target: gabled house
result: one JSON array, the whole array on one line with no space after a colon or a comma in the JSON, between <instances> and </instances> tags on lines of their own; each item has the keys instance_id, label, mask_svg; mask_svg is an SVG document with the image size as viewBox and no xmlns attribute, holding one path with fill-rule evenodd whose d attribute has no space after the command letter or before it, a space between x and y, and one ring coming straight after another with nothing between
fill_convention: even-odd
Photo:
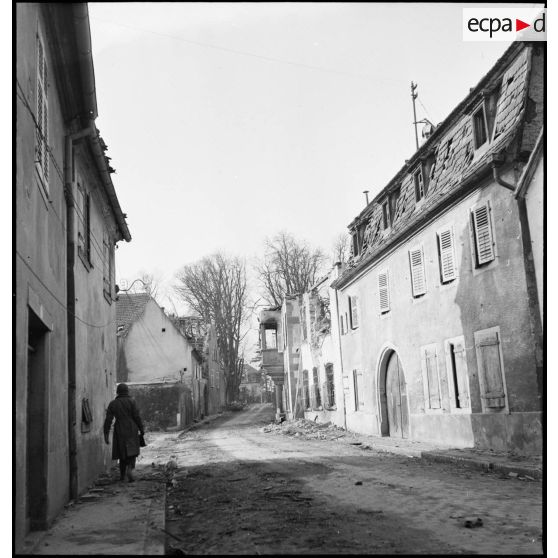
<instances>
[{"instance_id":1,"label":"gabled house","mask_svg":"<svg viewBox=\"0 0 558 558\"><path fill-rule=\"evenodd\" d=\"M333 284L338 293L330 308L340 334L347 428L366 433L434 442L456 446L476 446L498 450L541 451L541 407L543 382L542 341L536 284L543 276L533 277L527 262L526 222L514 195L521 173L530 157L535 157L544 115L543 81L545 68L544 44L514 42L490 71L441 124L393 178L349 225L353 240L350 262ZM542 213L536 203L528 222L540 228ZM540 229L534 249L536 262L543 261Z\"/></svg>"},{"instance_id":2,"label":"gabled house","mask_svg":"<svg viewBox=\"0 0 558 558\"><path fill-rule=\"evenodd\" d=\"M116 381L116 359L114 263L115 243L132 239L111 178L113 170L105 153L107 148L95 125L97 106L87 4L21 3L16 4L16 130L15 243L15 420L15 552L23 552L26 533L46 528L71 498L76 498L111 463L110 450L103 442L102 428L106 404L113 398Z\"/></svg>"},{"instance_id":3,"label":"gabled house","mask_svg":"<svg viewBox=\"0 0 558 558\"><path fill-rule=\"evenodd\" d=\"M203 361L201 349L197 348L193 338L185 336L176 326L174 322L149 294L120 292L116 302L116 327L118 343L118 357L117 380L130 385L139 404L144 403L145 420L157 426L185 426L188 417L199 418L207 413L207 380L203 374ZM173 395L163 395L163 391L174 386ZM152 386L144 389L139 386ZM167 400L172 399L172 406ZM145 392L145 396L137 395ZM187 388L187 394L183 388Z\"/></svg>"}]
</instances>

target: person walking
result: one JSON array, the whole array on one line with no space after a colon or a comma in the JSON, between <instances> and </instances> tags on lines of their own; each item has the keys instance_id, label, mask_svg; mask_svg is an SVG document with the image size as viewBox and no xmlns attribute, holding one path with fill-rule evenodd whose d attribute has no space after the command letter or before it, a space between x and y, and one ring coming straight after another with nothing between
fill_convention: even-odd
<instances>
[{"instance_id":1,"label":"person walking","mask_svg":"<svg viewBox=\"0 0 558 558\"><path fill-rule=\"evenodd\" d=\"M129 396L129 389L126 384L122 383L117 386L117 397L109 403L104 424L104 433L105 443L109 445L109 433L113 420L115 420L112 448L112 460L119 459L120 480L124 481L127 476L129 482L133 482L135 478L134 473L136 458L140 452L140 436L144 436L144 429L135 400Z\"/></svg>"}]
</instances>

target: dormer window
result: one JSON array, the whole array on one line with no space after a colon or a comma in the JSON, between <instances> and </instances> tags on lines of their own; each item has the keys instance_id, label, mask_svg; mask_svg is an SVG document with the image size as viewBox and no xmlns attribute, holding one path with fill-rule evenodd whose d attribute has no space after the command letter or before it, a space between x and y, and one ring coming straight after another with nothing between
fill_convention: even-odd
<instances>
[{"instance_id":1,"label":"dormer window","mask_svg":"<svg viewBox=\"0 0 558 558\"><path fill-rule=\"evenodd\" d=\"M387 229L391 226L390 211L388 200L386 200L386 201L382 203L382 222L383 230Z\"/></svg>"},{"instance_id":2,"label":"dormer window","mask_svg":"<svg viewBox=\"0 0 558 558\"><path fill-rule=\"evenodd\" d=\"M417 203L421 201L424 198L425 194L424 182L423 177L422 166L419 166L417 170L413 173L413 177L415 189L415 198Z\"/></svg>"},{"instance_id":3,"label":"dormer window","mask_svg":"<svg viewBox=\"0 0 558 558\"><path fill-rule=\"evenodd\" d=\"M488 129L485 110L483 102L473 113L472 120L474 143L475 149L478 149L486 143L488 139Z\"/></svg>"},{"instance_id":4,"label":"dormer window","mask_svg":"<svg viewBox=\"0 0 558 558\"><path fill-rule=\"evenodd\" d=\"M358 256L359 252L359 248L358 235L356 231L352 234L352 242L353 254L354 256Z\"/></svg>"},{"instance_id":5,"label":"dormer window","mask_svg":"<svg viewBox=\"0 0 558 558\"><path fill-rule=\"evenodd\" d=\"M389 214L390 226L392 226L394 222L396 213L397 204L399 197L400 193L400 189L399 187L391 193L389 197Z\"/></svg>"}]
</instances>

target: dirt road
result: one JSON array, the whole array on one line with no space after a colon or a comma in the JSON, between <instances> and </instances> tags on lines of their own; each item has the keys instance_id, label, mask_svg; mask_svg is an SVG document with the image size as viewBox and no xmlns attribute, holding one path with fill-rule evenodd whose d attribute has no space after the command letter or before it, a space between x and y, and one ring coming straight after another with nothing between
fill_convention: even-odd
<instances>
[{"instance_id":1,"label":"dirt road","mask_svg":"<svg viewBox=\"0 0 558 558\"><path fill-rule=\"evenodd\" d=\"M329 440L310 440L263 432L261 427L272 422L273 408L256 404L246 411L218 419L211 424L182 435L152 434L149 451L144 452L141 465L148 471L152 461L156 466L169 462L175 476L168 486L166 530L171 553L224 554L384 553L485 554L533 554L542 552L541 483L502 478L494 473L460 470L451 465L436 464L401 456L363 451L356 447ZM466 528L465 521L482 519L482 526Z\"/></svg>"}]
</instances>

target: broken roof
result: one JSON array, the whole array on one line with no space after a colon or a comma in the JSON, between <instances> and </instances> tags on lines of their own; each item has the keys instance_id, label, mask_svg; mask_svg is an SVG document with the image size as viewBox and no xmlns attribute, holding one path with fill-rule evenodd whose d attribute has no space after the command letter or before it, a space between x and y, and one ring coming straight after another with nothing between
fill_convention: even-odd
<instances>
[{"instance_id":1,"label":"broken roof","mask_svg":"<svg viewBox=\"0 0 558 558\"><path fill-rule=\"evenodd\" d=\"M416 225L435 214L439 208L451 198L454 193L479 171L485 168L495 155L511 144L525 114L531 62L530 48L520 43L514 43L468 95L435 130L431 136L404 165L394 177L349 225L351 232L360 234L361 247L358 254L353 254L353 246L347 267L342 274L332 285L336 288L344 286L388 247L408 235ZM496 93L497 98L495 111L492 140L485 151L475 152L471 114L485 97ZM416 203L415 194L414 174L427 159L432 164L425 178L428 182L424 198L420 205ZM382 204L393 191L400 191L393 212L393 221L388 229L384 230L383 224Z\"/></svg>"},{"instance_id":2,"label":"broken roof","mask_svg":"<svg viewBox=\"0 0 558 558\"><path fill-rule=\"evenodd\" d=\"M120 292L116 301L116 317L117 335L126 335L132 324L136 321L143 315L146 305L152 298L148 293L132 293Z\"/></svg>"}]
</instances>

